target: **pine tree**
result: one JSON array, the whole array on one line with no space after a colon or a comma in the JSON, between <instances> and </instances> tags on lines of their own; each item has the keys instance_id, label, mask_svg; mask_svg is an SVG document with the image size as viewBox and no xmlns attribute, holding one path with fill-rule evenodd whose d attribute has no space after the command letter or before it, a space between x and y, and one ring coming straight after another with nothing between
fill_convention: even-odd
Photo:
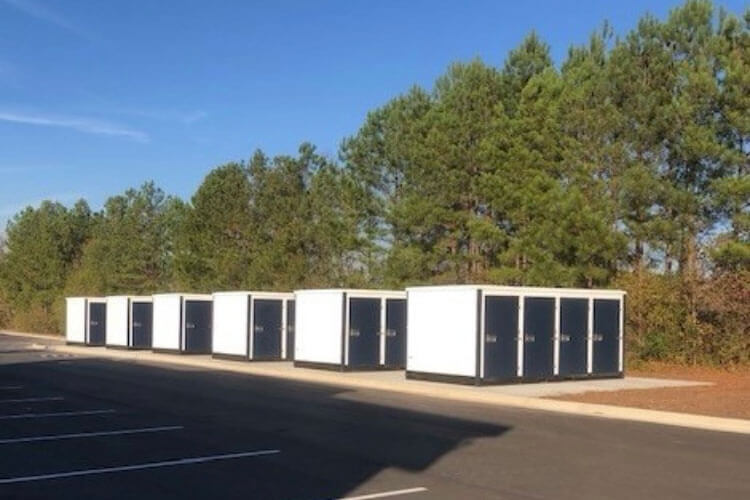
<instances>
[{"instance_id":1,"label":"pine tree","mask_svg":"<svg viewBox=\"0 0 750 500\"><path fill-rule=\"evenodd\" d=\"M128 189L121 195L111 197L105 202L104 209L97 219L91 231L91 236L84 247L80 263L66 282L66 293L74 295L150 294L168 287L171 279L171 261L169 227L167 215L175 201L151 182L146 182L138 189Z\"/></svg>"}]
</instances>

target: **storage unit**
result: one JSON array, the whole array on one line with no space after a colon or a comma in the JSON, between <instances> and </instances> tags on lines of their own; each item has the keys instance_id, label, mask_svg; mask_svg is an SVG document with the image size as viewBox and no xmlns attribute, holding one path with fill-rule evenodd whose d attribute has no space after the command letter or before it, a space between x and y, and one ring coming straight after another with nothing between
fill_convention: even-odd
<instances>
[{"instance_id":1,"label":"storage unit","mask_svg":"<svg viewBox=\"0 0 750 500\"><path fill-rule=\"evenodd\" d=\"M278 360L287 359L290 353L288 316L289 302L293 303L293 294L289 293L258 292L252 291L239 291L237 292L218 292L213 294L213 341L212 352L214 357L248 360Z\"/></svg>"},{"instance_id":2,"label":"storage unit","mask_svg":"<svg viewBox=\"0 0 750 500\"><path fill-rule=\"evenodd\" d=\"M174 352L196 354L210 354L212 341L212 295L193 295L173 293L153 295L153 316L152 347L154 351L163 352Z\"/></svg>"},{"instance_id":3,"label":"storage unit","mask_svg":"<svg viewBox=\"0 0 750 500\"><path fill-rule=\"evenodd\" d=\"M105 299L107 304L106 317L106 345L110 348L137 349L150 349L152 345L152 323L153 301L151 296L110 296Z\"/></svg>"},{"instance_id":4,"label":"storage unit","mask_svg":"<svg viewBox=\"0 0 750 500\"><path fill-rule=\"evenodd\" d=\"M625 291L609 290L463 285L408 288L407 378L439 380L476 384L600 377L617 377L623 375L623 320Z\"/></svg>"},{"instance_id":5,"label":"storage unit","mask_svg":"<svg viewBox=\"0 0 750 500\"><path fill-rule=\"evenodd\" d=\"M405 364L406 316L406 293L401 291L356 290L334 289L330 290L304 290L295 292L295 347L294 354L295 366L328 368L341 370L384 369L402 369Z\"/></svg>"},{"instance_id":6,"label":"storage unit","mask_svg":"<svg viewBox=\"0 0 750 500\"><path fill-rule=\"evenodd\" d=\"M66 342L69 344L83 344L93 346L102 346L105 344L106 322L106 299L99 297L70 297L66 299Z\"/></svg>"}]
</instances>

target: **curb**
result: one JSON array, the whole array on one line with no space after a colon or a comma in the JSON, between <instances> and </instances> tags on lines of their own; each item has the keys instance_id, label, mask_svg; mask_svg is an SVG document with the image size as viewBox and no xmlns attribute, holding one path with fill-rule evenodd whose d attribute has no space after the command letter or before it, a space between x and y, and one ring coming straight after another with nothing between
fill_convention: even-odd
<instances>
[{"instance_id":1,"label":"curb","mask_svg":"<svg viewBox=\"0 0 750 500\"><path fill-rule=\"evenodd\" d=\"M141 362L163 362L185 366L222 370L237 373L353 388L377 390L479 404L555 412L563 414L630 421L704 430L744 434L750 434L750 420L707 416L609 405L584 403L509 395L482 391L482 387L460 386L432 382L405 380L397 382L369 379L364 376L299 368L292 370L280 370L272 366L221 360L213 358L209 360L178 355L155 353L148 351L114 351L99 347L72 346L63 344L47 346L51 350L92 357L100 357ZM9 335L61 339L57 336L31 335L14 332L1 332Z\"/></svg>"}]
</instances>

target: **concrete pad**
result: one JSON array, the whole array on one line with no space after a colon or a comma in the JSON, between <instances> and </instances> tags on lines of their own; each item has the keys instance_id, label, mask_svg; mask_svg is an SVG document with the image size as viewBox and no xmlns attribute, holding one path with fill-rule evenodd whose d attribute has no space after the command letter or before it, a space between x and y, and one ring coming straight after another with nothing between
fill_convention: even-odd
<instances>
[{"instance_id":1,"label":"concrete pad","mask_svg":"<svg viewBox=\"0 0 750 500\"><path fill-rule=\"evenodd\" d=\"M60 345L49 345L48 349L82 356L103 357L133 362L166 363L187 367L224 370L241 373L352 388L379 390L472 403L513 407L603 418L616 419L717 431L750 434L750 420L716 417L606 405L544 399L575 387L579 393L611 386L611 390L648 388L702 384L695 382L630 377L622 379L558 382L550 383L476 387L405 379L403 371L352 372L339 372L301 368L295 368L291 362L250 362L221 360L206 356L165 354L146 351L131 351L111 350L101 347L91 347ZM12 335L25 336L12 332L1 332Z\"/></svg>"},{"instance_id":2,"label":"concrete pad","mask_svg":"<svg viewBox=\"0 0 750 500\"><path fill-rule=\"evenodd\" d=\"M626 377L625 378L611 379L564 381L556 382L546 382L530 384L520 384L490 387L491 391L504 394L531 397L552 397L565 395L580 394L588 392L603 392L636 389L649 389L675 387L706 386L714 384L707 382L657 378L635 377Z\"/></svg>"}]
</instances>

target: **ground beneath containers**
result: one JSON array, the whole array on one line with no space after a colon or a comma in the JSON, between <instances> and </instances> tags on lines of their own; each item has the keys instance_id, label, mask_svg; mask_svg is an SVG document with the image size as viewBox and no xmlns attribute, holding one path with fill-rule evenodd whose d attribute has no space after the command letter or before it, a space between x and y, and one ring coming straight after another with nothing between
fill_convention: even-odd
<instances>
[{"instance_id":1,"label":"ground beneath containers","mask_svg":"<svg viewBox=\"0 0 750 500\"><path fill-rule=\"evenodd\" d=\"M627 389L611 392L588 392L581 394L574 394L550 396L552 399L623 406L725 417L750 419L750 367L740 368L730 370L717 368L651 363L635 369L628 370L628 375L640 378L674 379L710 382L711 385L663 387L647 389Z\"/></svg>"},{"instance_id":2,"label":"ground beneath containers","mask_svg":"<svg viewBox=\"0 0 750 500\"><path fill-rule=\"evenodd\" d=\"M623 378L595 379L586 379L563 381L541 382L487 386L481 389L493 393L535 398L551 398L561 396L586 394L592 392L620 392L624 390L632 390L636 389L651 390L659 388L684 387L692 387L702 385L710 385L710 382L695 380L683 380L672 378L663 378L632 376L629 375Z\"/></svg>"}]
</instances>

